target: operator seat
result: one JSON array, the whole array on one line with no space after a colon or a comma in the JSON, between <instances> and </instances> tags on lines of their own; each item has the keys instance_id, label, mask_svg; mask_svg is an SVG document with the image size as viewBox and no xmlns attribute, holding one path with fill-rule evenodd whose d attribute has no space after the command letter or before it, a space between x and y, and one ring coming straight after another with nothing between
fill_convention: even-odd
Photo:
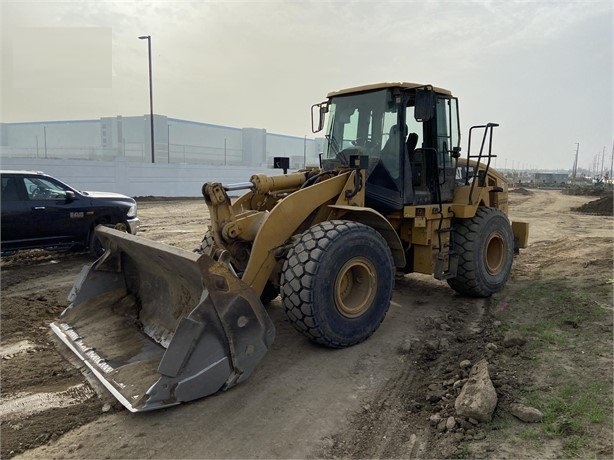
<instances>
[{"instance_id":1,"label":"operator seat","mask_svg":"<svg viewBox=\"0 0 614 460\"><path fill-rule=\"evenodd\" d=\"M415 148L416 149L419 137L417 133L411 132L407 138L407 142L406 143L407 147L407 151L410 162L411 161L413 160L414 152Z\"/></svg>"},{"instance_id":2,"label":"operator seat","mask_svg":"<svg viewBox=\"0 0 614 460\"><path fill-rule=\"evenodd\" d=\"M395 179L399 177L399 167L401 159L399 157L399 146L398 125L393 125L390 129L389 136L384 146L381 151L380 157L383 164L392 177ZM405 139L408 129L406 124L405 126L405 131L403 139Z\"/></svg>"}]
</instances>

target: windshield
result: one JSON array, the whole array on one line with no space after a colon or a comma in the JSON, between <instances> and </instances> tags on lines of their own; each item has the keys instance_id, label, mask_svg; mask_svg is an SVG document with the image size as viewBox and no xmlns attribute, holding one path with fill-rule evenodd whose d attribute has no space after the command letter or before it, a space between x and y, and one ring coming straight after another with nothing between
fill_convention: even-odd
<instances>
[{"instance_id":1,"label":"windshield","mask_svg":"<svg viewBox=\"0 0 614 460\"><path fill-rule=\"evenodd\" d=\"M369 155L370 159L381 159L384 164L394 178L399 176L399 142L401 136L397 134L397 107L389 90L381 90L368 93L363 93L337 97L332 99L329 108L329 121L324 150L324 159L338 159L347 164L349 154L356 154Z\"/></svg>"}]
</instances>

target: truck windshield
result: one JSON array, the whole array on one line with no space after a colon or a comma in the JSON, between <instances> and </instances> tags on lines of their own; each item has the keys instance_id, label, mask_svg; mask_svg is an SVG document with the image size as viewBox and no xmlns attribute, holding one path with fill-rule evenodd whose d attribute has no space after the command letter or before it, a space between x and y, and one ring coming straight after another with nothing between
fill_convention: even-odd
<instances>
[{"instance_id":1,"label":"truck windshield","mask_svg":"<svg viewBox=\"0 0 614 460\"><path fill-rule=\"evenodd\" d=\"M323 158L328 159L337 159L347 163L349 154L358 153L382 160L393 177L398 177L399 165L398 145L401 137L396 134L397 118L397 107L389 90L384 89L372 92L340 96L333 98L330 103L328 126ZM388 150L392 151L389 158L383 159L382 151L385 157ZM395 143L397 148L386 146Z\"/></svg>"}]
</instances>

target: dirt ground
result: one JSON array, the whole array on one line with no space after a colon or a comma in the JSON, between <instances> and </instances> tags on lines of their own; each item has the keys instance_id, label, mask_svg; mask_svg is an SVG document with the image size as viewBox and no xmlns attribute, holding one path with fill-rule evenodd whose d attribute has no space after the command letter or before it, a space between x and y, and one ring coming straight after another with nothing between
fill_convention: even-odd
<instances>
[{"instance_id":1,"label":"dirt ground","mask_svg":"<svg viewBox=\"0 0 614 460\"><path fill-rule=\"evenodd\" d=\"M570 211L595 198L563 195L555 190L534 190L529 194L511 194L510 218L531 222L529 246L515 259L512 276L504 291L487 300L468 299L455 294L446 284L422 275L398 276L390 312L376 333L368 341L345 350L330 350L312 344L287 322L278 298L266 307L278 331L271 350L248 380L229 391L174 408L143 414L130 414L87 374L75 369L77 363L49 333L48 324L63 310L72 282L84 264L91 262L85 254L30 251L1 259L1 456L31 458L440 458L535 458L586 457L611 458L613 454L612 400L612 344L613 218ZM140 202L141 236L189 250L196 246L205 229L207 213L202 200L150 201ZM454 400L468 371L458 365L464 359L473 363L485 357L499 400L492 422L476 424L454 414ZM510 415L508 408L513 401L537 407L545 415L541 423L527 425ZM525 343L509 346L505 339L510 330L521 335ZM444 427L436 420L454 418L454 426Z\"/></svg>"}]
</instances>

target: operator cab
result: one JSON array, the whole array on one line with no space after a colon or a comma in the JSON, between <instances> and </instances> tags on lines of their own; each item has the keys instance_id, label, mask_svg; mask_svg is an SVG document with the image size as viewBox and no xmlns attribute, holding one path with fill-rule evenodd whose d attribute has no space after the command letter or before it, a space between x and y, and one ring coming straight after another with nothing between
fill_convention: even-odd
<instances>
[{"instance_id":1,"label":"operator cab","mask_svg":"<svg viewBox=\"0 0 614 460\"><path fill-rule=\"evenodd\" d=\"M384 213L401 210L404 206L448 202L452 201L456 170L456 160L459 156L460 134L457 99L447 90L411 83L381 83L329 93L327 101L313 107L319 109L319 130L323 127L324 113L328 113L328 124L322 162L323 169L330 169L343 164L349 164L350 155L366 155L370 158L367 173L366 205Z\"/></svg>"}]
</instances>

